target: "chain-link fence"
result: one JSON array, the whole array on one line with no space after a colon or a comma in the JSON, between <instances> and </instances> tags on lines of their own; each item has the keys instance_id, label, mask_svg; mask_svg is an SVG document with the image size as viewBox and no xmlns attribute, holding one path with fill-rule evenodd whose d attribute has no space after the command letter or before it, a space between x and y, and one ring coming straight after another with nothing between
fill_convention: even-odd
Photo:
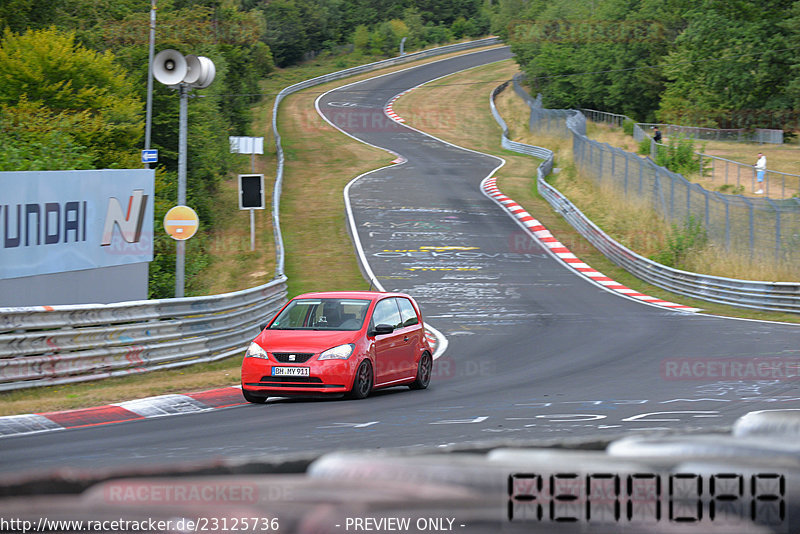
<instances>
[{"instance_id":1,"label":"chain-link fence","mask_svg":"<svg viewBox=\"0 0 800 534\"><path fill-rule=\"evenodd\" d=\"M637 123L642 129L647 130L657 126L664 134L700 140L750 143L783 144L783 131L775 129L756 129L752 130L740 129L720 129L653 123Z\"/></svg>"},{"instance_id":2,"label":"chain-link fence","mask_svg":"<svg viewBox=\"0 0 800 534\"><path fill-rule=\"evenodd\" d=\"M778 200L767 198L752 198L709 191L677 174L657 165L651 160L590 139L586 135L586 117L578 110L552 110L543 108L540 96L535 99L525 98L531 108L530 121L531 131L572 138L573 144L573 155L576 166L599 184L606 183L614 185L627 200L645 201L670 221L681 226L691 220L702 223L709 241L722 247L726 250L771 259L777 262L795 263L800 261L800 199L793 198ZM515 90L519 93L524 91L515 77Z\"/></svg>"},{"instance_id":3,"label":"chain-link fence","mask_svg":"<svg viewBox=\"0 0 800 534\"><path fill-rule=\"evenodd\" d=\"M717 183L721 182L741 190L756 191L761 190L766 197L785 198L800 195L800 175L765 169L763 181L758 183L756 169L753 165L701 153L694 153L697 157L697 170L702 176L710 178ZM726 137L724 132L734 132L734 130L716 130L649 123L635 123L633 131L634 139L638 142L650 138L650 157L655 159L659 150L666 145L655 142L648 132L652 132L653 127L659 127L666 135L700 139L716 139L724 141L777 142L762 140L771 137L776 139L779 133L782 143L782 130L756 130L757 137L744 138L744 134L737 139L731 135ZM620 125L617 115L594 111L589 117L597 122ZM696 135L696 131L705 131L706 135Z\"/></svg>"}]
</instances>

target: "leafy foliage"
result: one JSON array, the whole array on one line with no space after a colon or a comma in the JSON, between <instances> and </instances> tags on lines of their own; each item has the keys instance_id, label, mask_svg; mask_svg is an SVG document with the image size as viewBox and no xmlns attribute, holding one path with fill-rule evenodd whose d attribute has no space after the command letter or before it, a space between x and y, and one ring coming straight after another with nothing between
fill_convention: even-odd
<instances>
[{"instance_id":1,"label":"leafy foliage","mask_svg":"<svg viewBox=\"0 0 800 534\"><path fill-rule=\"evenodd\" d=\"M791 31L782 26L785 15L795 2L789 0L760 2L738 0L729 2L705 0L686 13L687 27L677 38L674 47L663 60L665 77L668 81L659 109L659 118L665 122L715 127L729 127L731 113L735 114L736 127L760 126L758 110L786 109L792 105L785 90L797 50L789 50L792 45Z\"/></svg>"},{"instance_id":2,"label":"leafy foliage","mask_svg":"<svg viewBox=\"0 0 800 534\"><path fill-rule=\"evenodd\" d=\"M91 156L84 146L78 144L71 132L86 129L85 122L91 122L87 112L70 113L66 112L56 113L46 108L40 103L31 103L23 96L17 106L0 105L0 136L3 148L0 152L0 171L67 170L87 168L92 165Z\"/></svg>"},{"instance_id":3,"label":"leafy foliage","mask_svg":"<svg viewBox=\"0 0 800 534\"><path fill-rule=\"evenodd\" d=\"M472 37L488 33L491 9L476 0L159 0L156 27L157 50L172 48L184 54L207 55L216 65L216 77L210 88L192 92L188 108L188 168L187 203L197 211L204 229L214 229L212 206L221 180L235 171L238 162L229 152L228 135L250 135L252 120L250 109L261 99L260 82L278 68L294 64L323 52L338 53L354 44L359 53L339 60L342 65L353 64L361 54L395 55L404 36L406 51L450 40L453 36ZM144 130L144 103L146 99L150 3L139 0L5 0L0 7L0 109L0 170L34 170L139 166ZM159 229L165 212L177 202L178 119L179 101L175 91L155 82L153 92L151 147L159 150L156 184L155 226ZM150 295L156 299L174 294L174 242L157 230L155 238L155 259L150 266ZM208 265L207 240L202 231L187 243L186 269L187 293L192 294L191 275Z\"/></svg>"},{"instance_id":4,"label":"leafy foliage","mask_svg":"<svg viewBox=\"0 0 800 534\"><path fill-rule=\"evenodd\" d=\"M31 108L16 110L12 108L22 102L37 104L41 111L64 119L69 115L75 115L70 127L61 137L70 139L72 145L80 146L89 152L94 168L127 166L131 165L130 151L142 136L141 102L124 70L114 63L114 56L111 52L98 53L76 44L74 34L61 32L53 27L45 30L29 30L22 34L6 31L0 44L0 102L10 114L29 112ZM17 123L17 127L25 128L24 124Z\"/></svg>"},{"instance_id":5,"label":"leafy foliage","mask_svg":"<svg viewBox=\"0 0 800 534\"><path fill-rule=\"evenodd\" d=\"M691 254L699 251L708 243L708 239L703 221L693 216L689 216L682 225L673 224L671 230L667 236L667 240L666 247L660 252L651 257L652 260L667 266L675 268L680 268L687 257Z\"/></svg>"},{"instance_id":6,"label":"leafy foliage","mask_svg":"<svg viewBox=\"0 0 800 534\"><path fill-rule=\"evenodd\" d=\"M673 172L685 175L688 175L700 172L700 168L701 160L695 149L695 144L693 139L680 136L672 136L669 140L669 144L665 146L662 145L657 147L655 162L659 165L665 167ZM650 139L645 139L649 144Z\"/></svg>"},{"instance_id":7,"label":"leafy foliage","mask_svg":"<svg viewBox=\"0 0 800 534\"><path fill-rule=\"evenodd\" d=\"M534 91L543 93L545 106L556 108L592 108L623 113L645 122L663 122L727 128L752 127L795 127L797 106L800 102L800 64L796 44L800 35L800 0L699 0L577 0L569 2L549 2L542 0L501 0L493 16L492 29L507 37Z\"/></svg>"}]
</instances>

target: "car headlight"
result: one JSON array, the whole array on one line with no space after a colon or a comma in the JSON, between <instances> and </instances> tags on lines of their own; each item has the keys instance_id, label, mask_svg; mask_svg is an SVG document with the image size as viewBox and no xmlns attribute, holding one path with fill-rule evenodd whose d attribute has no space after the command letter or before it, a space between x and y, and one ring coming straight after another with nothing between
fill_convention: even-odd
<instances>
[{"instance_id":1,"label":"car headlight","mask_svg":"<svg viewBox=\"0 0 800 534\"><path fill-rule=\"evenodd\" d=\"M245 357L253 357L257 358L268 359L267 353L261 346L252 341L246 352Z\"/></svg>"},{"instance_id":2,"label":"car headlight","mask_svg":"<svg viewBox=\"0 0 800 534\"><path fill-rule=\"evenodd\" d=\"M317 360L348 359L351 355L355 347L355 344L345 344L327 350L321 353Z\"/></svg>"}]
</instances>

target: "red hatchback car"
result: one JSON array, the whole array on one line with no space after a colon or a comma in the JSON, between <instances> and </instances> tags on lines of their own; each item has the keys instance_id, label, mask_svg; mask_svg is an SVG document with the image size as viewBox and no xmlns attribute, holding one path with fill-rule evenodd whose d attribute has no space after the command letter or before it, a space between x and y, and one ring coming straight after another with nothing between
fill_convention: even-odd
<instances>
[{"instance_id":1,"label":"red hatchback car","mask_svg":"<svg viewBox=\"0 0 800 534\"><path fill-rule=\"evenodd\" d=\"M421 313L415 301L407 294L353 291L309 293L295 297L273 318L251 344L244 357L241 371L242 393L247 402L264 403L269 396L307 396L346 395L358 399L365 398L373 389L404 385L414 389L426 389L430 381L433 362L431 348L426 337Z\"/></svg>"}]
</instances>

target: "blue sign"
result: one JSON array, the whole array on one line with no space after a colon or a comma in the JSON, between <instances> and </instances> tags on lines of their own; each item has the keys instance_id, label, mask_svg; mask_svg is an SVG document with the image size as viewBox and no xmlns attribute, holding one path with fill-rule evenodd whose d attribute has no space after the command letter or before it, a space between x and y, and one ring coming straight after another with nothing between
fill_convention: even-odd
<instances>
[{"instance_id":1,"label":"blue sign","mask_svg":"<svg viewBox=\"0 0 800 534\"><path fill-rule=\"evenodd\" d=\"M148 149L146 150L142 150L142 163L156 163L158 160L158 149Z\"/></svg>"}]
</instances>

